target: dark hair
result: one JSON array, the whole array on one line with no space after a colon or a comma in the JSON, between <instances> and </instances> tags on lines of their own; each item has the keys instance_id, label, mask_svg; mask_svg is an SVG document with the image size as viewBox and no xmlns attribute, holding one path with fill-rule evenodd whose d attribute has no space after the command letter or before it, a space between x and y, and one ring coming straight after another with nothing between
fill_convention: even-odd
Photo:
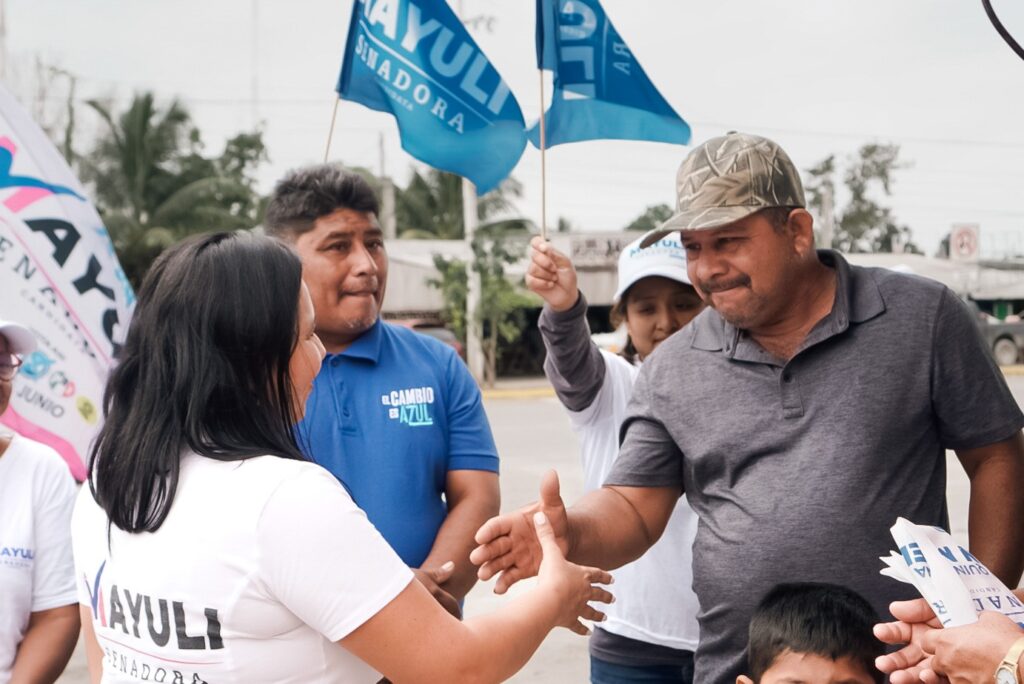
<instances>
[{"instance_id":1,"label":"dark hair","mask_svg":"<svg viewBox=\"0 0 1024 684\"><path fill-rule=\"evenodd\" d=\"M831 583L803 583L779 584L767 593L756 609L749 627L748 658L751 678L757 682L783 652L808 653L835 660L848 656L860 665L880 684L884 676L875 668L874 659L884 653L884 646L872 635L877 616L869 603L855 591Z\"/></svg>"},{"instance_id":2,"label":"dark hair","mask_svg":"<svg viewBox=\"0 0 1024 684\"><path fill-rule=\"evenodd\" d=\"M276 185L267 206L264 222L265 233L278 238L291 240L312 229L315 221L340 209L347 209L361 213L379 214L379 203L372 187L362 176L334 165L325 164L297 169L288 172Z\"/></svg>"},{"instance_id":3,"label":"dark hair","mask_svg":"<svg viewBox=\"0 0 1024 684\"><path fill-rule=\"evenodd\" d=\"M114 526L129 532L156 531L165 520L175 495L182 453L188 450L216 460L231 461L262 455L304 459L293 434L294 408L289 362L298 338L298 304L301 285L301 263L289 247L277 240L248 233L221 233L191 238L163 252L145 276L119 362L109 378L104 397L105 422L89 454L89 487Z\"/></svg>"},{"instance_id":4,"label":"dark hair","mask_svg":"<svg viewBox=\"0 0 1024 684\"><path fill-rule=\"evenodd\" d=\"M762 209L759 213L769 220L776 231L781 231L787 225L789 217L793 210L802 207L773 207Z\"/></svg>"},{"instance_id":5,"label":"dark hair","mask_svg":"<svg viewBox=\"0 0 1024 684\"><path fill-rule=\"evenodd\" d=\"M632 287L631 285L613 305L610 310L609 315L610 322L613 329L618 329L627 319L626 308L627 310L629 292ZM619 351L619 355L633 365L637 363L639 353L635 347L631 337L627 331L626 342L623 348Z\"/></svg>"}]
</instances>

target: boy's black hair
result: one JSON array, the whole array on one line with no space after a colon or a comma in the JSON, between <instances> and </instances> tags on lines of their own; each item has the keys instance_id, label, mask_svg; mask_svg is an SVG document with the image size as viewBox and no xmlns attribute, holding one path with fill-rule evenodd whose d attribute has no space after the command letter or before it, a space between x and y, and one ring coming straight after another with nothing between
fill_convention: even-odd
<instances>
[{"instance_id":1,"label":"boy's black hair","mask_svg":"<svg viewBox=\"0 0 1024 684\"><path fill-rule=\"evenodd\" d=\"M874 659L884 653L884 646L874 637L872 629L878 618L870 604L855 591L835 584L806 582L779 584L767 593L756 609L749 627L748 659L751 677L756 683L783 652L808 653L835 660L847 657L858 663L880 684L885 680L874 664Z\"/></svg>"}]
</instances>

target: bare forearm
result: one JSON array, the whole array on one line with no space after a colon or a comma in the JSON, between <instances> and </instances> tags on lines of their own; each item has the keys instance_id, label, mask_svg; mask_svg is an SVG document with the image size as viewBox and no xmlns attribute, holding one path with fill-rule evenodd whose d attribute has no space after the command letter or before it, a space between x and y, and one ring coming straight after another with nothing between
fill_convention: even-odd
<instances>
[{"instance_id":1,"label":"bare forearm","mask_svg":"<svg viewBox=\"0 0 1024 684\"><path fill-rule=\"evenodd\" d=\"M12 681L44 684L56 681L65 668L77 641L79 630L78 604L33 613L25 636L18 648L12 671Z\"/></svg>"},{"instance_id":2,"label":"bare forearm","mask_svg":"<svg viewBox=\"0 0 1024 684\"><path fill-rule=\"evenodd\" d=\"M437 568L449 561L454 562L455 568L450 579L443 583L443 588L460 602L466 596L477 580L477 569L469 560L469 555L475 546L474 535L483 523L498 513L500 506L500 497L495 486L494 491L482 491L477 495L464 497L451 506L445 521L439 531L429 555L421 566L425 568Z\"/></svg>"},{"instance_id":3,"label":"bare forearm","mask_svg":"<svg viewBox=\"0 0 1024 684\"><path fill-rule=\"evenodd\" d=\"M969 536L971 552L1011 589L1017 586L1024 570L1024 525L1019 524L1024 518L1024 499L1019 490L1024 483L1024 463L1014 454L1000 454L979 463L971 478L971 492L969 512Z\"/></svg>"},{"instance_id":4,"label":"bare forearm","mask_svg":"<svg viewBox=\"0 0 1024 684\"><path fill-rule=\"evenodd\" d=\"M624 497L613 488L604 487L587 494L568 510L569 526L569 551L566 557L574 563L611 570L637 559L652 545L656 542L664 528L650 529L637 509Z\"/></svg>"},{"instance_id":5,"label":"bare forearm","mask_svg":"<svg viewBox=\"0 0 1024 684\"><path fill-rule=\"evenodd\" d=\"M460 648L454 649L463 655L457 673L446 681L471 682L500 682L508 679L525 665L555 625L557 611L555 598L546 596L540 589L534 589L524 595L503 603L501 610L466 620Z\"/></svg>"}]
</instances>

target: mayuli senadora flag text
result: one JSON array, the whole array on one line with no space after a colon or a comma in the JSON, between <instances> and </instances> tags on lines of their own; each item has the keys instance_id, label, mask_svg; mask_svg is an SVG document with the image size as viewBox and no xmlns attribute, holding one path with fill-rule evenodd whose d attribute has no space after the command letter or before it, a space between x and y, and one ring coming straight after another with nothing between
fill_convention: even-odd
<instances>
[{"instance_id":1,"label":"mayuli senadora flag text","mask_svg":"<svg viewBox=\"0 0 1024 684\"><path fill-rule=\"evenodd\" d=\"M358 102L372 109L393 114L398 123L403 148L414 157L438 169L449 171L470 179L482 194L492 189L511 172L521 156L526 143L523 117L519 105L504 81L467 32L462 23L443 0L355 0L344 58L337 89L341 98Z\"/></svg>"}]
</instances>

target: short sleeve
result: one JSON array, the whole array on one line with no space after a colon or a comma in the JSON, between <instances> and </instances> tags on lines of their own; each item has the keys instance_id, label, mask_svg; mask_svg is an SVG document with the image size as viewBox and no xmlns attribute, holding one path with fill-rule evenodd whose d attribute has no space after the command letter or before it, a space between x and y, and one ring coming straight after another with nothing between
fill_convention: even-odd
<instances>
[{"instance_id":1,"label":"short sleeve","mask_svg":"<svg viewBox=\"0 0 1024 684\"><path fill-rule=\"evenodd\" d=\"M271 594L305 623L332 641L340 640L371 618L401 593L413 578L412 572L400 559L336 480L325 470L311 466L300 474L281 483L263 509L258 526L257 537L260 574Z\"/></svg>"},{"instance_id":2,"label":"short sleeve","mask_svg":"<svg viewBox=\"0 0 1024 684\"><path fill-rule=\"evenodd\" d=\"M620 431L620 443L619 454L605 482L606 485L615 485L641 487L683 487L682 467L683 454L664 425L655 415L651 398L650 378L656 367L649 363L643 366L637 378Z\"/></svg>"},{"instance_id":3,"label":"short sleeve","mask_svg":"<svg viewBox=\"0 0 1024 684\"><path fill-rule=\"evenodd\" d=\"M970 449L984 446L1012 437L1024 424L1024 418L987 346L970 310L955 294L946 288L938 305L933 333L933 353L931 398L943 446L953 449Z\"/></svg>"},{"instance_id":4,"label":"short sleeve","mask_svg":"<svg viewBox=\"0 0 1024 684\"><path fill-rule=\"evenodd\" d=\"M33 484L35 518L34 531L36 548L33 573L33 589L31 611L36 612L73 604L78 601L75 579L73 554L71 542L71 518L76 498L76 485L66 465L57 454L53 452L52 456L40 464L36 480Z\"/></svg>"},{"instance_id":5,"label":"short sleeve","mask_svg":"<svg viewBox=\"0 0 1024 684\"><path fill-rule=\"evenodd\" d=\"M480 390L470 374L468 368L457 355L451 352L446 365L447 389L448 470L474 470L499 472L499 461L497 451L487 417L484 411Z\"/></svg>"}]
</instances>

